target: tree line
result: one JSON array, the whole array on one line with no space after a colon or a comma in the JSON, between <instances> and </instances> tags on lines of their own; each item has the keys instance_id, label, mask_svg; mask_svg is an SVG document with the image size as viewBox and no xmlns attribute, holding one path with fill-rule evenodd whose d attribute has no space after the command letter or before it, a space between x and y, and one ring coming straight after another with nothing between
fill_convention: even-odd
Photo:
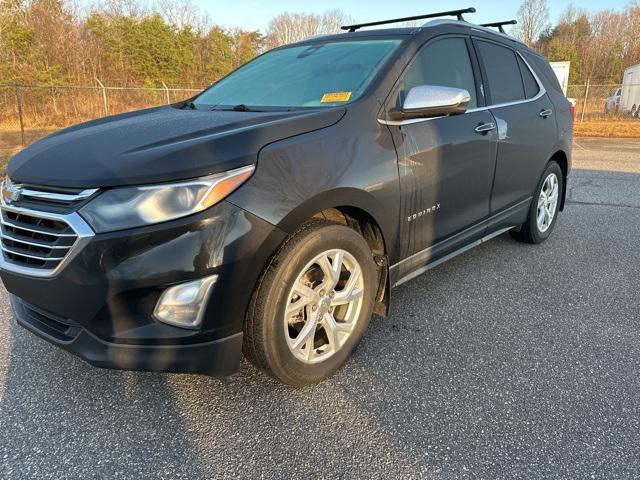
<instances>
[{"instance_id":1,"label":"tree line","mask_svg":"<svg viewBox=\"0 0 640 480\"><path fill-rule=\"evenodd\" d=\"M342 10L329 11L322 15L299 13L283 13L270 20L266 32L225 28L219 25L190 0L158 0L149 6L138 0L107 0L88 8L63 0L0 0L0 84L77 85L95 85L97 78L106 85L133 86L199 88L213 82L265 50L315 35L337 32L341 25L354 20ZM633 2L622 13L610 10L593 13L569 6L555 26L550 25L545 0L524 0L518 15L519 23L514 34L552 60L568 60L572 62L570 83L595 82L618 83L625 67L640 62L640 4Z\"/></svg>"},{"instance_id":2,"label":"tree line","mask_svg":"<svg viewBox=\"0 0 640 480\"><path fill-rule=\"evenodd\" d=\"M619 83L625 68L640 63L640 4L636 1L631 3L622 11L606 10L590 13L583 9L569 6L560 17L556 25L550 25L548 9L545 0L524 0L518 12L518 23L514 32L521 40L544 55L551 61L571 61L569 84L583 84L587 82L604 84Z\"/></svg>"},{"instance_id":3,"label":"tree line","mask_svg":"<svg viewBox=\"0 0 640 480\"><path fill-rule=\"evenodd\" d=\"M241 29L229 29L217 25L190 0L161 0L148 7L135 0L108 0L85 11L72 2L61 0L0 0L0 84L77 85L95 85L97 79L107 85L161 87L165 84L171 87L198 88L213 82L267 49L311 36L338 31L342 22L351 19L341 11L329 11L322 15L284 13L271 20L266 33Z\"/></svg>"}]
</instances>

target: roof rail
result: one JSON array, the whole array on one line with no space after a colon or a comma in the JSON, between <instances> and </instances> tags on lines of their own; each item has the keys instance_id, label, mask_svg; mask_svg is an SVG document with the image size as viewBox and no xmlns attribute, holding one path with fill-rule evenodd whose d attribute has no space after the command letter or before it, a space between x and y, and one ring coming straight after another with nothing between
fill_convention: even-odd
<instances>
[{"instance_id":1,"label":"roof rail","mask_svg":"<svg viewBox=\"0 0 640 480\"><path fill-rule=\"evenodd\" d=\"M474 13L476 12L475 8L471 7L470 8L448 11L416 16L399 18L386 20L367 23L342 26L341 29L350 32L354 32L363 27L375 26L393 23L417 20L429 18L448 16L456 16L459 21L464 21L463 14L466 13Z\"/></svg>"},{"instance_id":2,"label":"roof rail","mask_svg":"<svg viewBox=\"0 0 640 480\"><path fill-rule=\"evenodd\" d=\"M497 22L482 24L479 26L486 27L497 27L500 33L506 34L506 33L503 27L505 25L515 25L517 24L517 20L508 20L510 21L505 21Z\"/></svg>"}]
</instances>

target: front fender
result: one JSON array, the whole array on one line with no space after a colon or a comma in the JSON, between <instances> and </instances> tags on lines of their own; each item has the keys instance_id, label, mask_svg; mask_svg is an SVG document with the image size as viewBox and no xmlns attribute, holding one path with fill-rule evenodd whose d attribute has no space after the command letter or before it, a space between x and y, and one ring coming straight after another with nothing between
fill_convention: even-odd
<instances>
[{"instance_id":1,"label":"front fender","mask_svg":"<svg viewBox=\"0 0 640 480\"><path fill-rule=\"evenodd\" d=\"M229 201L286 232L292 232L301 224L323 210L330 208L355 207L367 213L377 222L384 236L390 261L395 261L399 219L399 184L396 154L388 130L374 121L366 129L361 121L352 123L344 120L331 127L283 140L267 146L260 152L256 170L250 180L228 198Z\"/></svg>"}]
</instances>

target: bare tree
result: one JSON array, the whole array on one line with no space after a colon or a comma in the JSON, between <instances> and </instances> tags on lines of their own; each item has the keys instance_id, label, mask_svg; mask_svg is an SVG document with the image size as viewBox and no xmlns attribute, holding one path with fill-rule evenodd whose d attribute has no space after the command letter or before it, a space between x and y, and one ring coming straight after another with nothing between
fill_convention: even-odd
<instances>
[{"instance_id":1,"label":"bare tree","mask_svg":"<svg viewBox=\"0 0 640 480\"><path fill-rule=\"evenodd\" d=\"M162 15L168 23L172 24L179 28L182 28L186 26L193 26L197 24L200 16L198 7L196 6L192 0L159 0L157 3L157 7Z\"/></svg>"},{"instance_id":2,"label":"bare tree","mask_svg":"<svg viewBox=\"0 0 640 480\"><path fill-rule=\"evenodd\" d=\"M518 25L516 29L516 34L519 39L529 46L533 46L538 39L541 33L548 27L549 17L549 11L546 0L524 0L519 9L517 15Z\"/></svg>"},{"instance_id":3,"label":"bare tree","mask_svg":"<svg viewBox=\"0 0 640 480\"><path fill-rule=\"evenodd\" d=\"M640 2L636 1L628 6L625 15L625 25L623 38L624 48L624 66L626 67L640 62L640 35L637 33L640 32Z\"/></svg>"},{"instance_id":4,"label":"bare tree","mask_svg":"<svg viewBox=\"0 0 640 480\"><path fill-rule=\"evenodd\" d=\"M92 11L100 11L112 16L125 16L134 19L139 19L149 12L147 5L137 0L94 0Z\"/></svg>"},{"instance_id":5,"label":"bare tree","mask_svg":"<svg viewBox=\"0 0 640 480\"><path fill-rule=\"evenodd\" d=\"M266 38L266 44L267 48L274 48L278 46L299 41L312 36L339 32L341 26L353 22L352 18L341 10L330 10L321 15L313 14L285 12L277 16L270 21L268 26Z\"/></svg>"}]
</instances>

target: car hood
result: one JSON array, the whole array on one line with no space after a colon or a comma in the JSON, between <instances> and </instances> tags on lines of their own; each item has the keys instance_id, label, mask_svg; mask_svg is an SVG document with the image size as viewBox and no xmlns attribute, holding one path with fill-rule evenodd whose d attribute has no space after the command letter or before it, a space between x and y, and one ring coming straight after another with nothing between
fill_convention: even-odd
<instances>
[{"instance_id":1,"label":"car hood","mask_svg":"<svg viewBox=\"0 0 640 480\"><path fill-rule=\"evenodd\" d=\"M95 188L165 182L204 176L256 163L259 150L269 143L333 125L341 119L346 110L342 108L285 112L248 112L181 109L170 105L113 116L88 122L59 131L42 139L15 155L8 166L8 174L14 182L43 186L67 188Z\"/></svg>"}]
</instances>

